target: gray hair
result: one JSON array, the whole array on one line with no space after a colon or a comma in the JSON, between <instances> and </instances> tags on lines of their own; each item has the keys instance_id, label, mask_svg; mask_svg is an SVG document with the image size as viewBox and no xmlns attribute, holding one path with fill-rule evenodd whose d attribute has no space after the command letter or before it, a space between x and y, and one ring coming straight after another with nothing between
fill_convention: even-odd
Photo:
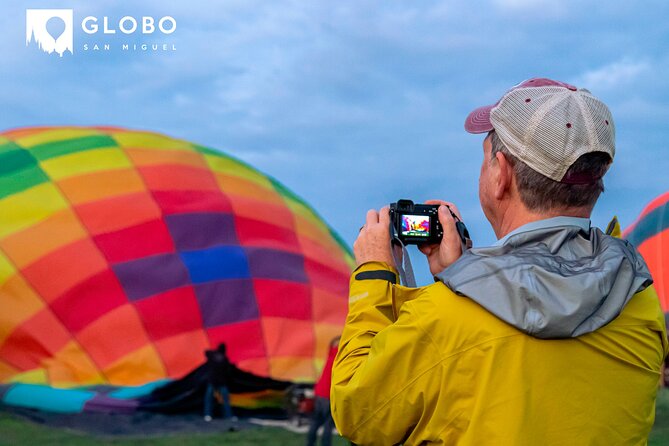
<instances>
[{"instance_id":1,"label":"gray hair","mask_svg":"<svg viewBox=\"0 0 669 446\"><path fill-rule=\"evenodd\" d=\"M535 171L510 153L494 130L490 134L492 146L492 159L494 159L497 152L503 153L513 168L515 174L520 197L523 203L529 210L537 212L544 212L552 210L594 206L599 196L605 190L602 178L587 184L567 184L553 180ZM602 152L593 152L581 156L569 169L566 175L588 172L594 173L598 176L603 176L611 162L610 156Z\"/></svg>"}]
</instances>

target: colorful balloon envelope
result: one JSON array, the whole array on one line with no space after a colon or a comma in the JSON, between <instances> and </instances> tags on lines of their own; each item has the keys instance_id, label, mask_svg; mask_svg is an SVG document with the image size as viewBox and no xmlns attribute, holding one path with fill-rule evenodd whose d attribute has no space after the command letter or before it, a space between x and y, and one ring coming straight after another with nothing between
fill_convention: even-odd
<instances>
[{"instance_id":1,"label":"colorful balloon envelope","mask_svg":"<svg viewBox=\"0 0 669 446\"><path fill-rule=\"evenodd\" d=\"M662 308L665 313L669 312L669 282L666 278L669 274L669 191L653 200L641 213L637 220L628 228L624 232L623 236L637 247L649 267Z\"/></svg>"},{"instance_id":2,"label":"colorful balloon envelope","mask_svg":"<svg viewBox=\"0 0 669 446\"><path fill-rule=\"evenodd\" d=\"M135 385L182 376L204 361L203 351L225 341L231 360L245 371L282 380L313 381L326 355L329 341L340 333L346 315L348 278L353 264L349 250L310 207L274 179L217 150L154 133L116 128L55 127L18 129L0 134L0 382L18 381L64 387L96 384Z\"/></svg>"}]
</instances>

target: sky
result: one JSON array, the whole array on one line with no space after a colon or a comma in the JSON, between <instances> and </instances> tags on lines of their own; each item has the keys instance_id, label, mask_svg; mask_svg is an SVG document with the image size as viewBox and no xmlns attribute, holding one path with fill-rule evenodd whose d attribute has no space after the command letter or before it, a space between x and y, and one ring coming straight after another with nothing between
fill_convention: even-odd
<instances>
[{"instance_id":1,"label":"sky","mask_svg":"<svg viewBox=\"0 0 669 446\"><path fill-rule=\"evenodd\" d=\"M669 75L669 3L665 1L487 0L480 1L252 0L127 1L3 0L0 6L0 28L5 36L0 42L0 131L17 127L43 125L113 125L161 132L218 149L242 159L280 181L308 202L351 246L368 209L380 207L404 197L420 202L434 197L457 203L476 245L488 245L496 239L478 203L478 175L482 159L481 136L464 132L464 119L473 108L496 102L508 88L530 77L550 77L584 87L608 104L616 121L617 157L605 180L606 189L592 215L593 224L602 227L616 214L625 228L632 223L648 201L669 189ZM74 10L74 54L47 54L25 41L26 7ZM178 26L172 34L121 34L118 21L125 16L174 17ZM97 17L101 30L104 16L117 34L86 34L79 25L85 16ZM162 51L122 51L122 43L157 43L177 50ZM431 280L419 252L411 252L420 284ZM95 44L110 44L110 51L91 51Z\"/></svg>"}]
</instances>

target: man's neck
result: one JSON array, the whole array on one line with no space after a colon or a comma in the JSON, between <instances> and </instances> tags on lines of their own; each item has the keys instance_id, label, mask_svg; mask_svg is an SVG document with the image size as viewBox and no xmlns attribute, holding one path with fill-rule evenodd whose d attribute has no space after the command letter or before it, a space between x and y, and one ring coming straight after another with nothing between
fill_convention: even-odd
<instances>
[{"instance_id":1,"label":"man's neck","mask_svg":"<svg viewBox=\"0 0 669 446\"><path fill-rule=\"evenodd\" d=\"M532 222L543 220L555 217L563 216L583 218L590 218L592 208L580 208L558 209L542 212L532 212L523 206L515 209L509 209L503 214L499 226L494 230L498 240L520 227Z\"/></svg>"}]
</instances>

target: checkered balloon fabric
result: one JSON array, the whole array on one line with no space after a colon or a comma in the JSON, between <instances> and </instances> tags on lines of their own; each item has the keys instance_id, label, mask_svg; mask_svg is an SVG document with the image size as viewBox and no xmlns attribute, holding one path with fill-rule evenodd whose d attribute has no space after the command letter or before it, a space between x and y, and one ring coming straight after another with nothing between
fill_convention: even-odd
<instances>
[{"instance_id":1,"label":"checkered balloon fabric","mask_svg":"<svg viewBox=\"0 0 669 446\"><path fill-rule=\"evenodd\" d=\"M277 379L312 381L325 355L329 341L340 332L346 315L348 277L353 263L349 250L309 206L272 178L219 151L153 133L115 128L23 128L0 134L0 381L40 383L62 387L96 384L134 385L181 376L204 361L203 350L226 342L231 360L244 370Z\"/></svg>"}]
</instances>

